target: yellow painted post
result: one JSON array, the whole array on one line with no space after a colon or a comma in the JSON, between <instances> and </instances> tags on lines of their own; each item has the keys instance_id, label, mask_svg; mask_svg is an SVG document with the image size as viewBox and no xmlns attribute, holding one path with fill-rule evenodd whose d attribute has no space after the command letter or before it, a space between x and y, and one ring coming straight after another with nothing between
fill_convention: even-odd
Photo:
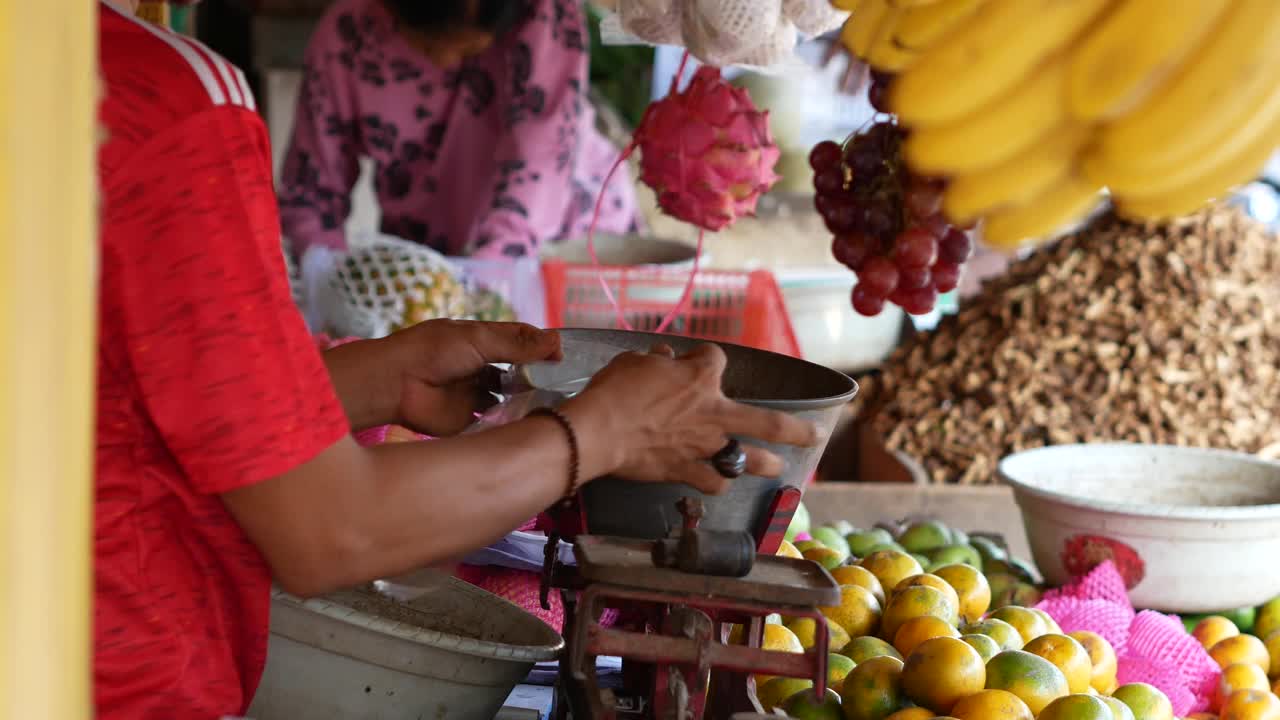
<instances>
[{"instance_id":1,"label":"yellow painted post","mask_svg":"<svg viewBox=\"0 0 1280 720\"><path fill-rule=\"evenodd\" d=\"M90 718L92 412L96 335L96 12L95 0L0 0L0 720L55 720Z\"/></svg>"}]
</instances>

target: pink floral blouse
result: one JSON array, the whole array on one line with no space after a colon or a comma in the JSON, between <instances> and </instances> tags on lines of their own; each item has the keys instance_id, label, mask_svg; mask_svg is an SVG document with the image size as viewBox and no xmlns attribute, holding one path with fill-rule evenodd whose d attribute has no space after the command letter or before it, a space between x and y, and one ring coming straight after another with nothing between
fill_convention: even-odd
<instances>
[{"instance_id":1,"label":"pink floral blouse","mask_svg":"<svg viewBox=\"0 0 1280 720\"><path fill-rule=\"evenodd\" d=\"M586 98L588 40L583 11L576 0L535 0L532 18L485 53L448 70L435 67L393 30L392 19L379 0L337 0L322 19L309 44L296 122L279 189L283 230L300 256L313 245L345 249L344 226L361 155L376 161L375 187L385 233L430 246L447 254L517 258L534 252L542 242L585 236L601 185L619 151L595 129L595 114ZM626 232L639 228L633 183L624 165L608 187L599 227L601 231Z\"/></svg>"}]
</instances>

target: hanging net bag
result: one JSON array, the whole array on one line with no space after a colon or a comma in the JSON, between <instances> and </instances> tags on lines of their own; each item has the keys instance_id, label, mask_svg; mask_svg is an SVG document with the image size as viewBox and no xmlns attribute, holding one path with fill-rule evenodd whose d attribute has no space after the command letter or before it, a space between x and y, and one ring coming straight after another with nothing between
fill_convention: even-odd
<instances>
[{"instance_id":1,"label":"hanging net bag","mask_svg":"<svg viewBox=\"0 0 1280 720\"><path fill-rule=\"evenodd\" d=\"M467 289L456 270L441 254L427 247L388 236L378 236L351 249L349 254L337 258L321 300L324 323L334 335L367 338L378 338L428 319L466 317L470 309Z\"/></svg>"},{"instance_id":2,"label":"hanging net bag","mask_svg":"<svg viewBox=\"0 0 1280 720\"><path fill-rule=\"evenodd\" d=\"M628 44L674 45L683 47L700 62L718 67L739 66L764 69L794 60L796 46L802 36L818 36L839 28L850 14L833 8L829 0L617 0L615 13L605 18L601 27L602 40L609 43Z\"/></svg>"}]
</instances>

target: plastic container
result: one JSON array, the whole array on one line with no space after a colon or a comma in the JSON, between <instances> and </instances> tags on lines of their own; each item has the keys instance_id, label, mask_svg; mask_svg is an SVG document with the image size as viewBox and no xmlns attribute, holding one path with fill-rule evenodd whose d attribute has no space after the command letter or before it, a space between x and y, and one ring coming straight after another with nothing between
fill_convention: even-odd
<instances>
[{"instance_id":1,"label":"plastic container","mask_svg":"<svg viewBox=\"0 0 1280 720\"><path fill-rule=\"evenodd\" d=\"M660 266L672 269L691 269L697 253L697 246L676 240L640 234L614 234L597 232L594 238L596 254L601 264L613 266ZM591 260L586 238L577 238L561 242L544 244L539 255L544 260L553 261L557 260L572 264L591 265ZM707 257L704 250L703 263Z\"/></svg>"},{"instance_id":2,"label":"plastic container","mask_svg":"<svg viewBox=\"0 0 1280 720\"><path fill-rule=\"evenodd\" d=\"M1258 605L1280 593L1280 465L1245 454L1226 451L1141 444L1059 445L1015 454L1000 461L998 476L1012 487L1022 514L1036 564L1051 585L1061 585L1073 579L1068 566L1079 562L1082 543L1112 547L1122 573L1137 581L1129 590L1133 606L1187 614Z\"/></svg>"},{"instance_id":3,"label":"plastic container","mask_svg":"<svg viewBox=\"0 0 1280 720\"><path fill-rule=\"evenodd\" d=\"M550 260L542 264L546 290L548 327L620 329L616 312L599 283L602 276L617 301L623 315L634 329L641 332L655 330L678 300L689 278L687 271L646 268L578 266ZM777 283L770 272L700 271L694 281L690 302L668 327L669 334L736 344L799 358L801 352Z\"/></svg>"},{"instance_id":4,"label":"plastic container","mask_svg":"<svg viewBox=\"0 0 1280 720\"><path fill-rule=\"evenodd\" d=\"M506 601L455 578L432 572L423 572L378 586L390 596L409 602L392 612L377 604L370 608L366 597L350 591L306 602L278 591L273 594L270 642L266 669L248 716L258 720L420 720L493 718L515 686L525 678L535 663L554 660L563 647L563 639L544 623Z\"/></svg>"},{"instance_id":5,"label":"plastic container","mask_svg":"<svg viewBox=\"0 0 1280 720\"><path fill-rule=\"evenodd\" d=\"M860 372L879 366L898 346L904 325L904 310L890 302L878 316L865 317L853 311L850 296L856 282L854 274L843 268L825 269L799 269L779 271L776 276L804 359L847 372Z\"/></svg>"},{"instance_id":6,"label":"plastic container","mask_svg":"<svg viewBox=\"0 0 1280 720\"><path fill-rule=\"evenodd\" d=\"M722 387L727 397L750 405L786 412L816 424L821 440L809 448L764 444L787 463L782 476L776 479L745 475L733 481L723 495L705 496L686 486L646 484L608 477L589 482L580 493L588 533L643 539L661 539L682 522L676 503L686 495L701 498L705 511L700 526L708 530L758 532L769 520L770 504L782 487L803 488L819 462L832 430L847 403L854 397L857 387L853 380L839 372L792 357L737 345L718 343L728 357ZM618 330L568 329L560 331L567 346L590 343L615 355L622 352L645 350L660 342L669 343L678 354L692 349L700 340ZM529 377L542 389L566 387L607 362L607 357L592 357L590 366L574 363L566 351L566 363L540 366Z\"/></svg>"},{"instance_id":7,"label":"plastic container","mask_svg":"<svg viewBox=\"0 0 1280 720\"><path fill-rule=\"evenodd\" d=\"M484 289L500 295L514 310L519 321L542 327L548 326L546 288L541 267L543 260L559 261L576 265L591 266L586 239L582 238L544 245L538 257L507 259L482 259L451 256L447 259L456 269L470 290ZM597 256L604 265L614 266L662 268L687 272L692 267L696 248L686 243L643 235L622 235L598 233L595 239ZM680 291L676 291L670 302L678 300Z\"/></svg>"}]
</instances>

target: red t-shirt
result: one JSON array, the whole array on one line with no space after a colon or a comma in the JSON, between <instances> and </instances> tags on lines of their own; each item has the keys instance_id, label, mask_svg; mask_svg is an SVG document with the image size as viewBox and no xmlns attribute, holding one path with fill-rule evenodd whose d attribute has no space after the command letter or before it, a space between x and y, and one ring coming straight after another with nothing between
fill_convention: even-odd
<instances>
[{"instance_id":1,"label":"red t-shirt","mask_svg":"<svg viewBox=\"0 0 1280 720\"><path fill-rule=\"evenodd\" d=\"M198 43L145 24L100 2L100 59L105 88L100 117L109 135L98 158L102 193L101 270L97 396L95 534L95 700L99 719L212 718L244 712L260 680L268 633L270 577L264 560L229 514L218 495L280 474L309 460L348 432L347 421L287 287L267 136L242 73Z\"/></svg>"}]
</instances>

